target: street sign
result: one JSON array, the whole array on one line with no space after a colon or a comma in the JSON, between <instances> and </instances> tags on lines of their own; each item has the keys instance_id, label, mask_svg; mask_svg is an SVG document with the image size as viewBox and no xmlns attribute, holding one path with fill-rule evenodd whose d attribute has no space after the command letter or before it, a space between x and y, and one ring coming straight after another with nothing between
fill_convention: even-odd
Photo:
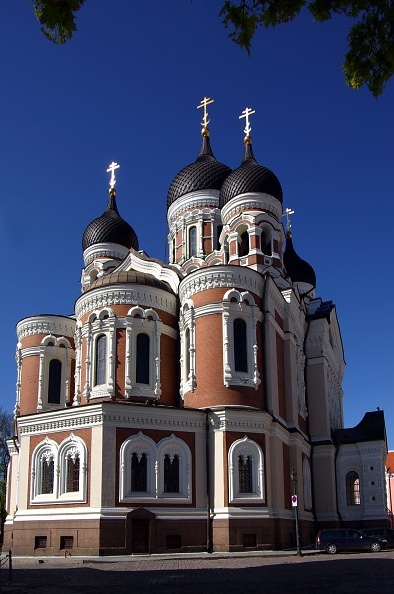
<instances>
[{"instance_id":1,"label":"street sign","mask_svg":"<svg viewBox=\"0 0 394 594\"><path fill-rule=\"evenodd\" d=\"M291 502L292 500L292 505L293 507L297 507L298 504L297 499L297 495L292 495Z\"/></svg>"}]
</instances>

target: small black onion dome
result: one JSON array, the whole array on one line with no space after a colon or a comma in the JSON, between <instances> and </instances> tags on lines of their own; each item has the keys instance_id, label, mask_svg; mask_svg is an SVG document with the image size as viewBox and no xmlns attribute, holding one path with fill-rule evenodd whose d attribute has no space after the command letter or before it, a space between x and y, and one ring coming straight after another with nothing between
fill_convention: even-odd
<instances>
[{"instance_id":1,"label":"small black onion dome","mask_svg":"<svg viewBox=\"0 0 394 594\"><path fill-rule=\"evenodd\" d=\"M202 145L200 153L195 162L188 165L178 173L172 182L168 191L167 200L167 209L179 198L190 192L195 191L209 189L220 190L224 180L231 173L231 169L227 166L217 161L213 154L210 144L208 132L205 128L203 134Z\"/></svg>"},{"instance_id":2,"label":"small black onion dome","mask_svg":"<svg viewBox=\"0 0 394 594\"><path fill-rule=\"evenodd\" d=\"M233 198L239 195L254 192L268 194L276 198L282 203L283 199L283 194L280 182L274 173L266 167L259 164L255 159L251 143L251 139L248 135L245 139L245 152L243 160L240 166L231 173L224 182L220 192L219 207L221 208Z\"/></svg>"},{"instance_id":3,"label":"small black onion dome","mask_svg":"<svg viewBox=\"0 0 394 594\"><path fill-rule=\"evenodd\" d=\"M105 212L99 217L95 219L88 225L83 234L82 243L83 251L95 244L102 243L113 243L121 245L129 249L132 248L138 252L139 246L137 235L133 229L120 215L117 208L116 201L115 192L111 190L107 206Z\"/></svg>"},{"instance_id":4,"label":"small black onion dome","mask_svg":"<svg viewBox=\"0 0 394 594\"><path fill-rule=\"evenodd\" d=\"M286 247L284 253L284 265L288 276L291 277L292 282L302 282L307 283L315 287L316 285L316 275L311 265L307 262L299 257L296 252L293 245L291 232L286 232Z\"/></svg>"},{"instance_id":5,"label":"small black onion dome","mask_svg":"<svg viewBox=\"0 0 394 594\"><path fill-rule=\"evenodd\" d=\"M145 285L161 289L172 294L173 292L169 284L150 275L141 272L137 272L133 270L127 271L114 271L97 279L90 285L89 290L104 286L118 284L136 284Z\"/></svg>"}]
</instances>

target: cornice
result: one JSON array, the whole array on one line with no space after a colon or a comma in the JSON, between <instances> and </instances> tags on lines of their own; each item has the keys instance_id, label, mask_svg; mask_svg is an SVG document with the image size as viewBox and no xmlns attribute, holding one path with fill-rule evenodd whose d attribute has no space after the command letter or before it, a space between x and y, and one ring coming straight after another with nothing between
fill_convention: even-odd
<instances>
[{"instance_id":1,"label":"cornice","mask_svg":"<svg viewBox=\"0 0 394 594\"><path fill-rule=\"evenodd\" d=\"M75 330L76 322L75 320L69 317L45 315L40 315L22 319L17 325L16 330L19 341L27 336L38 335L46 335L51 334L73 338Z\"/></svg>"},{"instance_id":2,"label":"cornice","mask_svg":"<svg viewBox=\"0 0 394 594\"><path fill-rule=\"evenodd\" d=\"M147 407L131 405L118 405L110 403L101 403L91 405L79 406L18 418L19 435L27 435L42 434L60 431L67 431L100 426L120 426L178 431L205 431L205 416L204 412L185 409L173 409L157 407Z\"/></svg>"},{"instance_id":3,"label":"cornice","mask_svg":"<svg viewBox=\"0 0 394 594\"><path fill-rule=\"evenodd\" d=\"M216 266L209 269L202 269L191 273L184 279L180 282L179 292L181 303L194 295L203 291L219 288L231 288L236 287L239 289L247 290L259 296L262 294L264 281L263 277L257 272L248 268L243 268L236 266Z\"/></svg>"},{"instance_id":4,"label":"cornice","mask_svg":"<svg viewBox=\"0 0 394 594\"><path fill-rule=\"evenodd\" d=\"M179 278L178 273L167 265L160 261L141 257L141 255L131 249L128 255L125 259L116 269L116 271L127 271L131 270L152 276L158 280L166 282L170 286L174 293L177 293L179 282Z\"/></svg>"},{"instance_id":5,"label":"cornice","mask_svg":"<svg viewBox=\"0 0 394 594\"><path fill-rule=\"evenodd\" d=\"M261 193L245 193L234 198L221 208L222 218L225 225L227 223L241 211L254 210L258 210L265 211L273 215L277 221L280 221L282 216L282 205L277 199L267 194Z\"/></svg>"},{"instance_id":6,"label":"cornice","mask_svg":"<svg viewBox=\"0 0 394 594\"><path fill-rule=\"evenodd\" d=\"M129 251L127 248L118 244L110 243L98 243L100 244L95 244L87 248L83 253L83 256L85 267L95 259L100 258L123 260L127 255Z\"/></svg>"},{"instance_id":7,"label":"cornice","mask_svg":"<svg viewBox=\"0 0 394 594\"><path fill-rule=\"evenodd\" d=\"M146 285L117 284L116 286L94 289L82 295L77 301L75 307L76 315L78 320L85 314L104 307L110 307L116 305L138 305L150 307L164 311L172 315L176 315L177 311L176 297L165 291L159 288Z\"/></svg>"},{"instance_id":8,"label":"cornice","mask_svg":"<svg viewBox=\"0 0 394 594\"><path fill-rule=\"evenodd\" d=\"M171 222L185 212L196 208L201 209L212 207L214 209L219 207L219 190L199 190L187 194L178 199L172 204L170 206L167 213L168 226L171 227Z\"/></svg>"}]
</instances>

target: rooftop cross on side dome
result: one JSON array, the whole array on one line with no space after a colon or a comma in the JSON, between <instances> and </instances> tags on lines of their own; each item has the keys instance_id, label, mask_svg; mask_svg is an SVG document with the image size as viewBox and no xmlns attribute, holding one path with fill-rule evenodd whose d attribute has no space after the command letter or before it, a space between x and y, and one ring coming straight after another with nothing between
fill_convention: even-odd
<instances>
[{"instance_id":1,"label":"rooftop cross on side dome","mask_svg":"<svg viewBox=\"0 0 394 594\"><path fill-rule=\"evenodd\" d=\"M239 117L239 119L241 119L245 118L246 121L244 131L245 135L245 140L250 139L251 126L250 125L249 116L255 113L255 110L250 109L252 108L247 107L242 113Z\"/></svg>"},{"instance_id":2,"label":"rooftop cross on side dome","mask_svg":"<svg viewBox=\"0 0 394 594\"><path fill-rule=\"evenodd\" d=\"M201 132L203 136L209 135L208 126L210 122L208 118L208 113L207 106L215 101L213 99L206 97L204 97L204 98L197 107L197 109L198 109L203 107L204 111L203 119L202 120L201 124L202 128L202 132Z\"/></svg>"},{"instance_id":3,"label":"rooftop cross on side dome","mask_svg":"<svg viewBox=\"0 0 394 594\"><path fill-rule=\"evenodd\" d=\"M109 166L107 170L106 171L110 173L111 173L110 183L109 181L110 188L109 192L112 193L116 192L115 191L115 187L114 189L116 183L115 172L116 169L120 168L120 165L113 161Z\"/></svg>"},{"instance_id":4,"label":"rooftop cross on side dome","mask_svg":"<svg viewBox=\"0 0 394 594\"><path fill-rule=\"evenodd\" d=\"M286 217L286 232L289 232L291 228L290 214L291 215L295 214L295 211L287 207L283 213L282 217Z\"/></svg>"}]
</instances>

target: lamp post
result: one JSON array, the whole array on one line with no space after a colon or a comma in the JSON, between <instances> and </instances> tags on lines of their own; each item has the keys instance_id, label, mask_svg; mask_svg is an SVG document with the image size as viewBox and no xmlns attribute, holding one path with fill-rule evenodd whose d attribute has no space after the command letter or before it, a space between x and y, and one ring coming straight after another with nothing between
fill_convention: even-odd
<instances>
[{"instance_id":1,"label":"lamp post","mask_svg":"<svg viewBox=\"0 0 394 594\"><path fill-rule=\"evenodd\" d=\"M295 467L291 467L290 475L292 487L292 507L294 508L295 516L296 543L297 555L301 556L302 555L300 543L299 527L298 514L298 507L297 484L297 474L294 468Z\"/></svg>"}]
</instances>

